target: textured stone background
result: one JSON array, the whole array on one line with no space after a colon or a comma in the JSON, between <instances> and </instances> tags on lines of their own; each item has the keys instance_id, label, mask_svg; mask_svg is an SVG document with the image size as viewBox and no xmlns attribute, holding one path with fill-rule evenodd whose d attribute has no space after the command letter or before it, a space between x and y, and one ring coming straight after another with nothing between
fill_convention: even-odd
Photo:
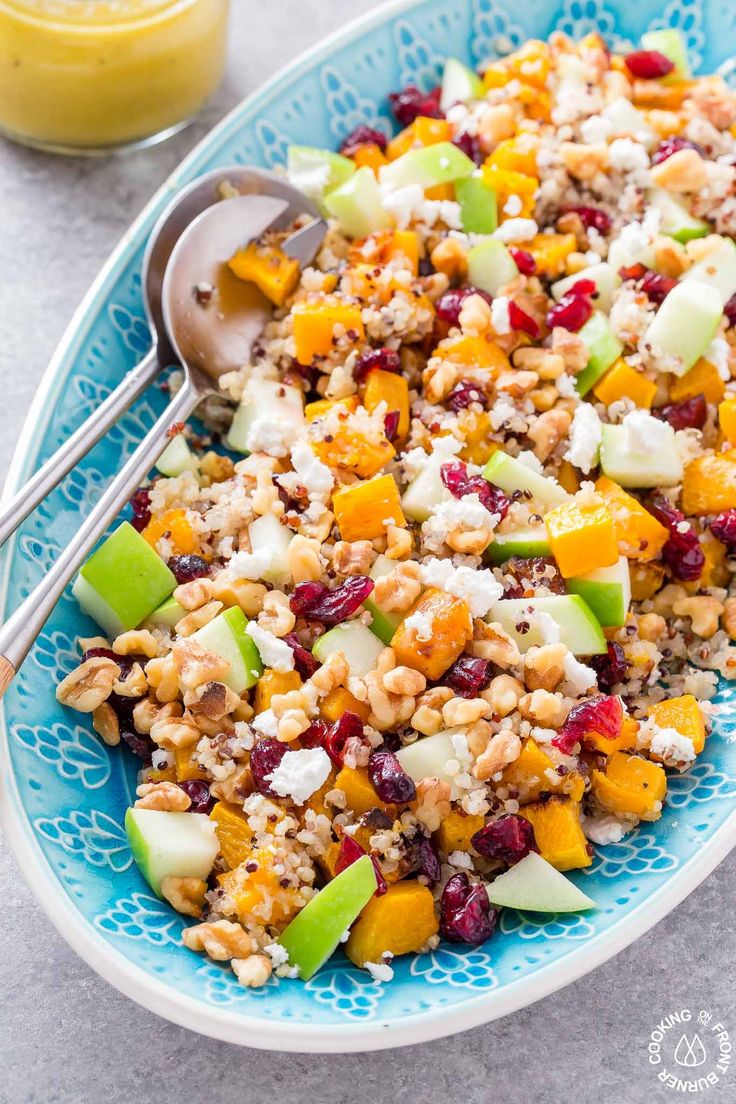
<instances>
[{"instance_id":1,"label":"textured stone background","mask_svg":"<svg viewBox=\"0 0 736 1104\"><path fill-rule=\"evenodd\" d=\"M373 1055L339 1056L280 1055L238 1048L200 1037L166 1023L119 995L76 957L55 932L20 877L19 869L0 839L0 1096L1 1104L73 1104L105 1100L110 1104L224 1101L338 1104L437 1102L452 1104L571 1104L650 1104L677 1098L659 1085L646 1060L646 1039L660 1017L685 1005L709 1009L736 1031L734 1009L736 857L732 856L670 917L607 965L548 999L498 1023L431 1044ZM368 0L283 0L265 5L235 0L229 71L220 93L195 127L151 151L99 161L55 159L0 143L0 380L0 469L5 469L35 386L74 308L114 244L143 203L191 146L229 108L303 48L375 5ZM736 1101L736 1072L704 1094L705 1100Z\"/></svg>"}]
</instances>

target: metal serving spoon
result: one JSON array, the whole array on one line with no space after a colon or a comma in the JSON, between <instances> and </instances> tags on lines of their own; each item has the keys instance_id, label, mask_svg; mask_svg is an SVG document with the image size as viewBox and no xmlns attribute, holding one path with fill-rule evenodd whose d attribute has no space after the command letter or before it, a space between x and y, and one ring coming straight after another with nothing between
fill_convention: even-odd
<instances>
[{"instance_id":1,"label":"metal serving spoon","mask_svg":"<svg viewBox=\"0 0 736 1104\"><path fill-rule=\"evenodd\" d=\"M159 217L150 234L142 263L142 280L144 307L152 338L151 349L91 415L0 509L0 545L4 542L23 520L50 492L122 415L152 382L162 368L176 364L178 358L167 333L163 315L162 292L165 271L174 247L187 227L205 210L222 201L222 187L243 195L266 195L285 200L294 214L301 210L316 216L316 209L284 179L269 171L250 167L236 166L214 170L198 178L176 193Z\"/></svg>"},{"instance_id":2,"label":"metal serving spoon","mask_svg":"<svg viewBox=\"0 0 736 1104\"><path fill-rule=\"evenodd\" d=\"M168 432L172 424L188 419L202 399L217 391L216 382L222 374L247 362L252 346L272 308L253 287L235 279L225 263L244 244L261 236L267 228L286 229L298 214L314 211L299 191L283 184L291 198L252 194L224 200L201 213L181 236L172 251L161 288L162 313L175 352L180 353L184 369L184 383L40 583L0 629L0 696L4 693L65 588L106 527L112 522L148 473L168 442ZM282 243L282 249L305 265L314 258L327 228L321 219L315 218ZM203 282L212 286L212 295L207 305L198 302L196 287Z\"/></svg>"}]
</instances>

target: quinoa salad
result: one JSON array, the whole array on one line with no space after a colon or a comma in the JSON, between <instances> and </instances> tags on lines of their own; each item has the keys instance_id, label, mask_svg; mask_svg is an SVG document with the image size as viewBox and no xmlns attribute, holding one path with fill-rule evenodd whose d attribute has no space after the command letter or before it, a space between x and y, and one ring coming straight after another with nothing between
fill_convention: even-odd
<instances>
[{"instance_id":1,"label":"quinoa salad","mask_svg":"<svg viewBox=\"0 0 736 1104\"><path fill-rule=\"evenodd\" d=\"M615 55L596 33L576 43L559 33L473 71L449 58L440 86L426 93L410 86L390 96L397 134L359 125L336 152L293 145L285 172L328 219L327 235L312 266L300 269L272 232L223 261L238 280L257 284L275 310L246 364L222 378L222 397L205 409L197 429L176 425L154 476L79 573L73 593L100 632L80 639L80 664L56 688L59 703L85 714L112 754L137 757L138 789L125 823L133 855L150 889L188 919L183 945L230 967L244 987L261 987L272 975L307 980L339 949L381 983L391 981L393 957L433 949L441 939L471 947L492 939L501 907L559 913L596 907L567 873L591 866L594 852L661 817L671 773L687 771L705 746L719 680L736 675L736 96L719 77L692 77L678 32L650 32L631 55ZM191 289L199 310L217 309L216 288Z\"/></svg>"}]
</instances>

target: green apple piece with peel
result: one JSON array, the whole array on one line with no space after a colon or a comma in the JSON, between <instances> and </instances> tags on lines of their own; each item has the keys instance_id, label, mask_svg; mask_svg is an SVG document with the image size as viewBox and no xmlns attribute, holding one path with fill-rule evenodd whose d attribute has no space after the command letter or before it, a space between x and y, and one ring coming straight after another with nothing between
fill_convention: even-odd
<instances>
[{"instance_id":1,"label":"green apple piece with peel","mask_svg":"<svg viewBox=\"0 0 736 1104\"><path fill-rule=\"evenodd\" d=\"M554 913L575 912L597 907L596 903L579 889L575 884L536 852L531 852L496 878L487 887L488 896L493 905L521 910Z\"/></svg>"},{"instance_id":2,"label":"green apple piece with peel","mask_svg":"<svg viewBox=\"0 0 736 1104\"><path fill-rule=\"evenodd\" d=\"M631 589L629 563L626 557L620 557L617 563L611 566L597 569L585 575L567 579L567 588L569 593L576 594L583 598L603 627L619 627L624 625L631 599Z\"/></svg>"},{"instance_id":3,"label":"green apple piece with peel","mask_svg":"<svg viewBox=\"0 0 736 1104\"><path fill-rule=\"evenodd\" d=\"M288 549L294 534L292 530L286 526L273 514L264 514L250 524L248 530L252 554L267 550L270 554L270 564L262 571L262 578L268 582L279 585L283 584L291 578L288 563Z\"/></svg>"},{"instance_id":4,"label":"green apple piece with peel","mask_svg":"<svg viewBox=\"0 0 736 1104\"><path fill-rule=\"evenodd\" d=\"M455 759L456 755L452 742L452 735L462 730L458 729L440 731L434 735L419 738L413 743L399 749L395 754L405 772L417 783L428 777L436 778L453 786L453 778L446 770L447 763Z\"/></svg>"},{"instance_id":5,"label":"green apple piece with peel","mask_svg":"<svg viewBox=\"0 0 736 1104\"><path fill-rule=\"evenodd\" d=\"M288 954L290 965L296 967L302 980L309 980L330 957L339 945L342 935L356 919L376 891L377 881L372 859L366 854L340 872L319 891L299 912L280 935L278 941Z\"/></svg>"},{"instance_id":6,"label":"green apple piece with peel","mask_svg":"<svg viewBox=\"0 0 736 1104\"><path fill-rule=\"evenodd\" d=\"M682 283L687 283L693 280L712 286L719 292L724 306L736 292L736 247L731 240L721 237L704 258L693 265L686 271L682 278Z\"/></svg>"},{"instance_id":7,"label":"green apple piece with peel","mask_svg":"<svg viewBox=\"0 0 736 1104\"><path fill-rule=\"evenodd\" d=\"M499 290L518 276L518 268L506 245L498 239L490 238L472 247L467 253L468 273L468 283L495 296Z\"/></svg>"},{"instance_id":8,"label":"green apple piece with peel","mask_svg":"<svg viewBox=\"0 0 736 1104\"><path fill-rule=\"evenodd\" d=\"M360 238L393 225L393 220L382 204L381 193L373 170L367 166L363 166L325 197L324 205L329 215L337 219L341 231L348 236Z\"/></svg>"},{"instance_id":9,"label":"green apple piece with peel","mask_svg":"<svg viewBox=\"0 0 736 1104\"><path fill-rule=\"evenodd\" d=\"M683 464L677 446L674 429L668 426L671 432L658 446L655 453L646 453L631 451L628 432L625 426L603 424L600 454L600 464L604 474L626 488L645 488L661 486L673 486L681 482L683 475Z\"/></svg>"},{"instance_id":10,"label":"green apple piece with peel","mask_svg":"<svg viewBox=\"0 0 736 1104\"><path fill-rule=\"evenodd\" d=\"M302 391L294 386L275 380L251 379L246 386L244 394L236 411L229 431L225 439L226 446L232 450L248 454L252 449L251 433L257 421L264 420L284 422L290 425L300 426L304 424L304 404Z\"/></svg>"},{"instance_id":11,"label":"green apple piece with peel","mask_svg":"<svg viewBox=\"0 0 736 1104\"><path fill-rule=\"evenodd\" d=\"M401 499L402 510L407 517L416 522L424 522L429 516L433 509L441 503L451 499L452 495L442 482L441 475L442 464L453 461L453 456L446 454L433 453L429 455L422 469L408 485Z\"/></svg>"},{"instance_id":12,"label":"green apple piece with peel","mask_svg":"<svg viewBox=\"0 0 736 1104\"><path fill-rule=\"evenodd\" d=\"M315 202L324 215L324 196L350 178L355 171L355 163L350 159L332 151L311 147L292 145L287 150L287 176L292 184Z\"/></svg>"},{"instance_id":13,"label":"green apple piece with peel","mask_svg":"<svg viewBox=\"0 0 736 1104\"><path fill-rule=\"evenodd\" d=\"M370 596L363 604L364 608L371 614L372 620L370 629L385 645L389 645L392 638L403 617L400 613L384 611ZM397 561L389 559L386 555L381 554L376 559L369 573L369 577L374 580L384 577L392 572L397 566Z\"/></svg>"},{"instance_id":14,"label":"green apple piece with peel","mask_svg":"<svg viewBox=\"0 0 736 1104\"><path fill-rule=\"evenodd\" d=\"M156 894L162 898L161 883L165 877L192 877L204 880L208 878L219 850L219 844L214 823L207 814L167 811L130 807L126 810L125 827L133 857L141 873Z\"/></svg>"},{"instance_id":15,"label":"green apple piece with peel","mask_svg":"<svg viewBox=\"0 0 736 1104\"><path fill-rule=\"evenodd\" d=\"M145 624L163 628L173 629L178 622L186 615L186 612L176 599L172 595L154 610L146 620Z\"/></svg>"},{"instance_id":16,"label":"green apple piece with peel","mask_svg":"<svg viewBox=\"0 0 736 1104\"><path fill-rule=\"evenodd\" d=\"M169 442L154 466L165 477L175 478L186 471L196 472L199 467L198 461L189 448L186 438L183 433L177 433Z\"/></svg>"},{"instance_id":17,"label":"green apple piece with peel","mask_svg":"<svg viewBox=\"0 0 736 1104\"><path fill-rule=\"evenodd\" d=\"M692 216L683 203L670 193L660 188L651 189L649 196L650 205L660 212L660 233L673 238L684 244L690 240L706 236L710 232L711 226L707 221Z\"/></svg>"},{"instance_id":18,"label":"green apple piece with peel","mask_svg":"<svg viewBox=\"0 0 736 1104\"><path fill-rule=\"evenodd\" d=\"M667 368L678 376L684 375L706 351L716 334L723 314L723 304L719 291L711 285L693 279L677 284L665 297L646 332L644 340L658 354L673 358L673 365Z\"/></svg>"},{"instance_id":19,"label":"green apple piece with peel","mask_svg":"<svg viewBox=\"0 0 736 1104\"><path fill-rule=\"evenodd\" d=\"M477 168L473 161L457 147L447 140L433 145L411 150L380 169L380 183L393 189L415 184L425 189L453 182L468 176Z\"/></svg>"},{"instance_id":20,"label":"green apple piece with peel","mask_svg":"<svg viewBox=\"0 0 736 1104\"><path fill-rule=\"evenodd\" d=\"M173 591L177 584L172 572L145 539L126 520L117 528L88 559L81 569L72 589L73 594L83 611L99 624L110 638L141 624Z\"/></svg>"},{"instance_id":21,"label":"green apple piece with peel","mask_svg":"<svg viewBox=\"0 0 736 1104\"><path fill-rule=\"evenodd\" d=\"M557 302L580 280L590 280L596 285L597 291L595 306L607 314L610 309L614 292L621 282L616 270L609 264L604 262L590 266L570 276L565 277L552 284L551 289L554 298Z\"/></svg>"},{"instance_id":22,"label":"green apple piece with peel","mask_svg":"<svg viewBox=\"0 0 736 1104\"><path fill-rule=\"evenodd\" d=\"M675 28L667 28L645 32L640 38L643 50L657 51L672 61L675 67L664 79L664 83L690 79L691 71L687 51L687 46L681 31Z\"/></svg>"},{"instance_id":23,"label":"green apple piece with peel","mask_svg":"<svg viewBox=\"0 0 736 1104\"><path fill-rule=\"evenodd\" d=\"M450 57L446 60L442 78L440 102L440 109L445 112L456 103L465 103L470 100L485 98L485 87L480 77L472 70L455 58Z\"/></svg>"},{"instance_id":24,"label":"green apple piece with peel","mask_svg":"<svg viewBox=\"0 0 736 1104\"><path fill-rule=\"evenodd\" d=\"M263 671L263 665L257 648L253 640L246 632L248 622L240 607L232 607L219 614L210 622L193 634L192 639L207 651L215 653L230 662L230 671L221 681L239 695L255 684Z\"/></svg>"},{"instance_id":25,"label":"green apple piece with peel","mask_svg":"<svg viewBox=\"0 0 736 1104\"><path fill-rule=\"evenodd\" d=\"M586 345L589 355L587 366L576 378L575 386L578 393L582 398L604 374L621 354L623 348L621 343L613 333L607 316L600 311L595 311L579 331L578 336Z\"/></svg>"},{"instance_id":26,"label":"green apple piece with peel","mask_svg":"<svg viewBox=\"0 0 736 1104\"><path fill-rule=\"evenodd\" d=\"M455 183L455 198L460 207L460 215L462 228L465 233L490 234L494 232L498 225L497 202L496 192L485 183L479 174L475 173Z\"/></svg>"},{"instance_id":27,"label":"green apple piece with peel","mask_svg":"<svg viewBox=\"0 0 736 1104\"><path fill-rule=\"evenodd\" d=\"M607 650L607 643L598 620L586 602L578 595L564 595L534 598L510 599L501 599L494 604L486 618L488 622L500 623L503 629L516 641L521 652L526 653L530 647L550 643L550 635L559 635L559 641L565 644L577 656L604 654ZM552 633L552 621L556 626Z\"/></svg>"},{"instance_id":28,"label":"green apple piece with peel","mask_svg":"<svg viewBox=\"0 0 736 1104\"><path fill-rule=\"evenodd\" d=\"M521 461L512 457L498 449L489 459L482 473L485 479L509 495L517 491L528 491L538 503L550 508L560 505L569 499L569 495L556 480L539 474L528 467Z\"/></svg>"},{"instance_id":29,"label":"green apple piece with peel","mask_svg":"<svg viewBox=\"0 0 736 1104\"><path fill-rule=\"evenodd\" d=\"M512 557L528 558L550 556L551 552L545 528L541 527L526 527L505 533L495 532L493 540L486 550L486 558L497 564L502 564Z\"/></svg>"},{"instance_id":30,"label":"green apple piece with peel","mask_svg":"<svg viewBox=\"0 0 736 1104\"><path fill-rule=\"evenodd\" d=\"M351 676L361 678L375 669L378 658L386 645L368 627L358 621L350 621L333 627L317 640L312 649L312 655L323 664L332 653L341 652L347 662Z\"/></svg>"}]
</instances>

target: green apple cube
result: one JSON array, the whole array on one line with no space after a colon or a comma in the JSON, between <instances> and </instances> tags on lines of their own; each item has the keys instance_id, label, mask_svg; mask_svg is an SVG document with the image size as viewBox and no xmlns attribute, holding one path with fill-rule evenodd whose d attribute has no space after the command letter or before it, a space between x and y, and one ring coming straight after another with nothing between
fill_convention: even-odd
<instances>
[{"instance_id":1,"label":"green apple cube","mask_svg":"<svg viewBox=\"0 0 736 1104\"><path fill-rule=\"evenodd\" d=\"M576 378L575 385L578 393L582 398L604 374L621 354L623 348L621 343L613 333L607 316L600 311L595 311L577 334L587 347L589 355L587 366Z\"/></svg>"},{"instance_id":2,"label":"green apple cube","mask_svg":"<svg viewBox=\"0 0 736 1104\"><path fill-rule=\"evenodd\" d=\"M429 455L423 468L407 487L401 499L402 510L407 517L414 521L421 522L425 521L436 506L451 499L452 495L442 482L441 475L441 465L452 459L449 455L436 453Z\"/></svg>"},{"instance_id":3,"label":"green apple cube","mask_svg":"<svg viewBox=\"0 0 736 1104\"><path fill-rule=\"evenodd\" d=\"M516 642L521 652L526 653L530 647L548 643L548 631L554 622L561 641L577 656L604 654L607 650L607 643L597 619L587 603L578 595L566 595L523 599L501 599L494 604L486 618L489 622L500 623L502 627ZM543 619L537 615L547 615Z\"/></svg>"},{"instance_id":4,"label":"green apple cube","mask_svg":"<svg viewBox=\"0 0 736 1104\"><path fill-rule=\"evenodd\" d=\"M687 47L682 32L675 28L665 28L644 33L641 37L641 43L644 50L657 51L672 61L675 67L663 80L667 82L686 80L690 78L691 72L687 51Z\"/></svg>"},{"instance_id":5,"label":"green apple cube","mask_svg":"<svg viewBox=\"0 0 736 1104\"><path fill-rule=\"evenodd\" d=\"M278 585L284 584L290 577L288 562L288 549L295 533L272 514L264 514L250 524L248 530L252 553L256 554L262 551L268 551L270 559L268 566L263 569L262 576L265 581Z\"/></svg>"},{"instance_id":6,"label":"green apple cube","mask_svg":"<svg viewBox=\"0 0 736 1104\"><path fill-rule=\"evenodd\" d=\"M446 141L429 146L411 150L387 165L383 166L380 172L381 183L394 190L414 183L425 189L453 182L468 176L475 170L475 163L456 146Z\"/></svg>"},{"instance_id":7,"label":"green apple cube","mask_svg":"<svg viewBox=\"0 0 736 1104\"><path fill-rule=\"evenodd\" d=\"M512 557L528 558L550 556L551 552L545 528L541 527L526 527L505 533L496 532L493 540L486 550L486 557L496 564L502 564Z\"/></svg>"},{"instance_id":8,"label":"green apple cube","mask_svg":"<svg viewBox=\"0 0 736 1104\"><path fill-rule=\"evenodd\" d=\"M206 814L186 812L173 812L131 807L126 810L125 827L133 857L142 874L157 896L162 897L161 883L165 877L191 877L207 880L220 848L214 822Z\"/></svg>"},{"instance_id":9,"label":"green apple cube","mask_svg":"<svg viewBox=\"0 0 736 1104\"><path fill-rule=\"evenodd\" d=\"M624 625L631 599L631 588L628 558L621 556L617 563L611 566L597 569L585 575L567 579L568 592L578 595L584 599L600 623L604 627L619 627Z\"/></svg>"},{"instance_id":10,"label":"green apple cube","mask_svg":"<svg viewBox=\"0 0 736 1104\"><path fill-rule=\"evenodd\" d=\"M551 508L567 501L570 497L557 481L534 471L521 461L513 458L501 450L497 450L490 458L482 473L485 479L508 494L518 491L528 491L538 503Z\"/></svg>"},{"instance_id":11,"label":"green apple cube","mask_svg":"<svg viewBox=\"0 0 736 1104\"><path fill-rule=\"evenodd\" d=\"M660 232L679 241L683 244L690 240L706 236L711 230L710 224L706 221L692 216L683 203L666 190L659 188L654 188L649 194L650 205L660 212Z\"/></svg>"},{"instance_id":12,"label":"green apple cube","mask_svg":"<svg viewBox=\"0 0 736 1104\"><path fill-rule=\"evenodd\" d=\"M172 595L157 607L149 616L146 620L146 624L162 628L173 629L178 622L186 615L186 612L176 599Z\"/></svg>"},{"instance_id":13,"label":"green apple cube","mask_svg":"<svg viewBox=\"0 0 736 1104\"><path fill-rule=\"evenodd\" d=\"M714 287L719 293L724 306L736 292L736 247L730 239L721 238L705 258L697 262L688 269L682 278L684 284L694 280Z\"/></svg>"},{"instance_id":14,"label":"green apple cube","mask_svg":"<svg viewBox=\"0 0 736 1104\"><path fill-rule=\"evenodd\" d=\"M349 179L329 193L325 198L324 203L327 213L337 220L341 231L346 235L357 238L365 237L376 231L388 228L393 225L393 220L382 204L380 189L373 170L367 166L362 166Z\"/></svg>"},{"instance_id":15,"label":"green apple cube","mask_svg":"<svg viewBox=\"0 0 736 1104\"><path fill-rule=\"evenodd\" d=\"M624 487L639 488L677 485L683 478L683 465L677 446L674 429L666 423L661 423L670 430L669 434L663 431L658 432L656 452L631 451L629 434L625 425L602 425L602 439L600 453L600 464L604 474Z\"/></svg>"},{"instance_id":16,"label":"green apple cube","mask_svg":"<svg viewBox=\"0 0 736 1104\"><path fill-rule=\"evenodd\" d=\"M219 614L210 622L193 634L192 638L207 651L215 653L230 663L230 670L222 680L235 693L239 695L255 684L263 671L263 665L257 648L253 640L246 632L248 622L240 607L232 607Z\"/></svg>"},{"instance_id":17,"label":"green apple cube","mask_svg":"<svg viewBox=\"0 0 736 1104\"><path fill-rule=\"evenodd\" d=\"M371 614L372 620L370 629L385 645L389 645L396 630L402 619L402 614L384 611L370 596L363 604L364 608ZM377 557L369 573L369 577L374 580L384 577L392 572L397 566L397 562L382 554Z\"/></svg>"},{"instance_id":18,"label":"green apple cube","mask_svg":"<svg viewBox=\"0 0 736 1104\"><path fill-rule=\"evenodd\" d=\"M372 859L366 854L344 869L322 888L298 913L277 940L288 954L290 965L297 967L301 980L308 981L330 957L339 945L343 934L357 918L376 891L377 881Z\"/></svg>"},{"instance_id":19,"label":"green apple cube","mask_svg":"<svg viewBox=\"0 0 736 1104\"><path fill-rule=\"evenodd\" d=\"M646 332L644 340L658 354L673 358L674 362L668 369L678 376L684 375L706 351L716 334L723 314L723 304L719 291L711 285L692 279L678 284L667 294Z\"/></svg>"},{"instance_id":20,"label":"green apple cube","mask_svg":"<svg viewBox=\"0 0 736 1104\"><path fill-rule=\"evenodd\" d=\"M470 100L483 98L485 94L485 88L482 80L475 72L456 59L451 57L445 62L441 87L440 108L444 113L456 103L465 103Z\"/></svg>"},{"instance_id":21,"label":"green apple cube","mask_svg":"<svg viewBox=\"0 0 736 1104\"><path fill-rule=\"evenodd\" d=\"M590 280L596 285L597 295L595 302L596 306L605 313L609 312L612 302L613 294L621 282L616 270L607 261L589 266L577 273L563 278L552 284L551 289L554 298L557 302L578 282L583 279Z\"/></svg>"},{"instance_id":22,"label":"green apple cube","mask_svg":"<svg viewBox=\"0 0 736 1104\"><path fill-rule=\"evenodd\" d=\"M361 678L375 669L378 658L384 648L383 642L366 626L358 621L350 621L333 627L317 640L312 649L312 653L320 663L324 663L332 653L341 652L347 662L351 676Z\"/></svg>"},{"instance_id":23,"label":"green apple cube","mask_svg":"<svg viewBox=\"0 0 736 1104\"><path fill-rule=\"evenodd\" d=\"M487 887L488 896L493 905L521 910L554 913L575 912L597 907L596 903L536 852L531 852L496 878Z\"/></svg>"},{"instance_id":24,"label":"green apple cube","mask_svg":"<svg viewBox=\"0 0 736 1104\"><path fill-rule=\"evenodd\" d=\"M351 159L325 149L293 145L287 149L287 175L291 183L309 198L325 213L323 201L326 194L341 185L355 173L355 164Z\"/></svg>"},{"instance_id":25,"label":"green apple cube","mask_svg":"<svg viewBox=\"0 0 736 1104\"><path fill-rule=\"evenodd\" d=\"M252 451L253 440L252 433L258 421L263 420L282 422L298 427L304 424L304 403L302 391L298 388L276 380L250 379L242 399L236 411L229 431L225 439L226 446L232 450L247 454Z\"/></svg>"},{"instance_id":26,"label":"green apple cube","mask_svg":"<svg viewBox=\"0 0 736 1104\"><path fill-rule=\"evenodd\" d=\"M499 290L518 276L518 268L505 244L498 239L490 238L472 247L467 254L468 272L468 283L495 296Z\"/></svg>"},{"instance_id":27,"label":"green apple cube","mask_svg":"<svg viewBox=\"0 0 736 1104\"><path fill-rule=\"evenodd\" d=\"M186 471L197 472L199 465L198 461L189 448L186 438L183 433L177 433L168 443L155 465L157 470L166 477L174 478Z\"/></svg>"},{"instance_id":28,"label":"green apple cube","mask_svg":"<svg viewBox=\"0 0 736 1104\"><path fill-rule=\"evenodd\" d=\"M437 778L451 786L453 785L453 776L449 774L446 769L448 763L456 759L456 753L452 743L452 736L461 729L442 731L434 735L420 738L413 743L399 749L396 755L404 771L417 783L428 777Z\"/></svg>"},{"instance_id":29,"label":"green apple cube","mask_svg":"<svg viewBox=\"0 0 736 1104\"><path fill-rule=\"evenodd\" d=\"M486 185L479 174L475 174L457 182L455 186L455 198L460 207L460 215L462 228L465 233L492 234L498 226L497 199L495 190Z\"/></svg>"},{"instance_id":30,"label":"green apple cube","mask_svg":"<svg viewBox=\"0 0 736 1104\"><path fill-rule=\"evenodd\" d=\"M73 594L83 611L99 624L109 636L114 637L141 624L178 585L172 572L145 539L127 522L123 522L90 557L81 569L72 589Z\"/></svg>"}]
</instances>

